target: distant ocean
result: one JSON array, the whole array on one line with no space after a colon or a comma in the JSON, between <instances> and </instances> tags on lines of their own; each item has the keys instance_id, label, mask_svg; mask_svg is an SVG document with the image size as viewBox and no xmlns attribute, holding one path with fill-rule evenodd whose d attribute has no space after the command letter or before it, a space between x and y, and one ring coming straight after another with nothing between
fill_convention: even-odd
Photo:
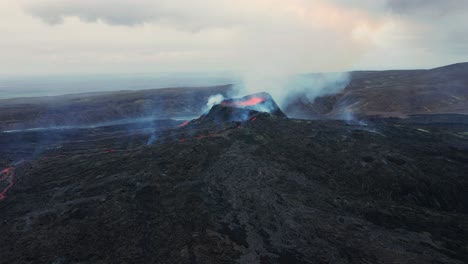
<instances>
[{"instance_id":1,"label":"distant ocean","mask_svg":"<svg viewBox=\"0 0 468 264\"><path fill-rule=\"evenodd\" d=\"M52 96L57 95L109 91L132 90L139 90L163 88L174 87L192 87L211 86L236 83L237 79L229 74L171 73L159 73L157 74L146 74L110 75L86 75L64 76L48 76L26 77L0 77L0 99L24 97Z\"/></svg>"}]
</instances>

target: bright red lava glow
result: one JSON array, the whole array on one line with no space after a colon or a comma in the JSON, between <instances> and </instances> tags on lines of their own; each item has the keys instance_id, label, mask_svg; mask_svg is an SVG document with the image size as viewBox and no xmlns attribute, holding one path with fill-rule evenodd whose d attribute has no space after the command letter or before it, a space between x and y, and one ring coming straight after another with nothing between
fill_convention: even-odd
<instances>
[{"instance_id":1,"label":"bright red lava glow","mask_svg":"<svg viewBox=\"0 0 468 264\"><path fill-rule=\"evenodd\" d=\"M253 117L249 120L254 121L258 118L257 117Z\"/></svg>"},{"instance_id":2,"label":"bright red lava glow","mask_svg":"<svg viewBox=\"0 0 468 264\"><path fill-rule=\"evenodd\" d=\"M183 123L178 126L180 127L184 127L188 125L189 123L189 121L184 121Z\"/></svg>"},{"instance_id":3,"label":"bright red lava glow","mask_svg":"<svg viewBox=\"0 0 468 264\"><path fill-rule=\"evenodd\" d=\"M206 138L213 137L217 135L232 129L241 128L241 124L239 123L232 127L224 128L224 129L209 133L210 134L204 134L198 135L192 138L186 139L188 138L183 138L179 139L179 142L185 142L192 139L201 139Z\"/></svg>"},{"instance_id":4,"label":"bright red lava glow","mask_svg":"<svg viewBox=\"0 0 468 264\"><path fill-rule=\"evenodd\" d=\"M9 182L8 183L8 186L3 189L0 193L0 201L4 200L6 198L6 194L10 188L14 185L14 178L15 176L14 171L14 167L10 167L0 171L0 182L5 181Z\"/></svg>"},{"instance_id":5,"label":"bright red lava glow","mask_svg":"<svg viewBox=\"0 0 468 264\"><path fill-rule=\"evenodd\" d=\"M253 97L247 100L231 102L223 102L222 105L227 106L240 107L244 107L256 105L260 103L262 103L266 101L266 99L261 97Z\"/></svg>"}]
</instances>

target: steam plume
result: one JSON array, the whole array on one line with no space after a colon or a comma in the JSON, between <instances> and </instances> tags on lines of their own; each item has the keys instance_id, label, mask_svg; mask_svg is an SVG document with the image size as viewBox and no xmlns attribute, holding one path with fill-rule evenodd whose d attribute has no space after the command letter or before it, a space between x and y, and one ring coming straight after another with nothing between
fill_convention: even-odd
<instances>
[{"instance_id":1,"label":"steam plume","mask_svg":"<svg viewBox=\"0 0 468 264\"><path fill-rule=\"evenodd\" d=\"M208 99L208 101L202 111L205 113L209 111L214 105L219 104L224 100L224 96L220 94L215 94L217 95L210 96Z\"/></svg>"},{"instance_id":2,"label":"steam plume","mask_svg":"<svg viewBox=\"0 0 468 264\"><path fill-rule=\"evenodd\" d=\"M236 86L239 95L251 94L264 91L270 93L281 108L285 108L294 100L298 98L305 98L308 102L312 102L318 97L337 93L343 90L350 82L350 74L346 72L340 73L303 74L299 75L277 73L276 75L267 75L263 74L253 75L246 75L243 82L237 85Z\"/></svg>"}]
</instances>

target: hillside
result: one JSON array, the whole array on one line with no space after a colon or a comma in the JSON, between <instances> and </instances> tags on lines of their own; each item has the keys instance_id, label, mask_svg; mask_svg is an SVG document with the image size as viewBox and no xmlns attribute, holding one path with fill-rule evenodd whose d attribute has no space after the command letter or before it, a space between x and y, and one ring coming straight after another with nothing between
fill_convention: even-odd
<instances>
[{"instance_id":1,"label":"hillside","mask_svg":"<svg viewBox=\"0 0 468 264\"><path fill-rule=\"evenodd\" d=\"M55 126L79 126L128 119L146 118L150 117L155 119L168 118L193 117L199 114L202 108L206 103L209 96L216 94L226 95L231 88L230 84L225 86L180 88L173 88L133 91L103 92L57 96L7 99L0 100L0 130L8 130Z\"/></svg>"},{"instance_id":2,"label":"hillside","mask_svg":"<svg viewBox=\"0 0 468 264\"><path fill-rule=\"evenodd\" d=\"M318 98L312 102L305 100L303 96L292 102L285 110L288 115L297 117L310 118L342 118L353 115L360 116L404 117L409 115L447 113L457 113L468 114L468 63L461 63L428 70L364 71L351 72L351 81L344 90L336 94Z\"/></svg>"}]
</instances>

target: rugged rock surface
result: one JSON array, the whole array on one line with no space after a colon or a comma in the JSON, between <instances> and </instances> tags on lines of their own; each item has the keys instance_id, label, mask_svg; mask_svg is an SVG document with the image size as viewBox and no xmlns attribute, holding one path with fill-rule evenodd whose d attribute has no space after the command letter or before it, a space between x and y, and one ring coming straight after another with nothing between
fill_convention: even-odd
<instances>
[{"instance_id":1,"label":"rugged rock surface","mask_svg":"<svg viewBox=\"0 0 468 264\"><path fill-rule=\"evenodd\" d=\"M0 239L2 243L0 262L5 263L466 263L468 254L468 127L465 122L440 123L393 119L374 119L366 126L349 125L338 121L310 121L260 114L243 122L215 122L201 118L179 127L168 121L155 133L145 127L136 128L132 126L73 130L44 142L48 147L38 157L15 167L15 184L0 203ZM29 152L47 133L37 132L0 134L2 165L7 168L10 159L18 159L20 154ZM146 145L149 137L157 134L154 145ZM22 138L23 144L14 146Z\"/></svg>"}]
</instances>

